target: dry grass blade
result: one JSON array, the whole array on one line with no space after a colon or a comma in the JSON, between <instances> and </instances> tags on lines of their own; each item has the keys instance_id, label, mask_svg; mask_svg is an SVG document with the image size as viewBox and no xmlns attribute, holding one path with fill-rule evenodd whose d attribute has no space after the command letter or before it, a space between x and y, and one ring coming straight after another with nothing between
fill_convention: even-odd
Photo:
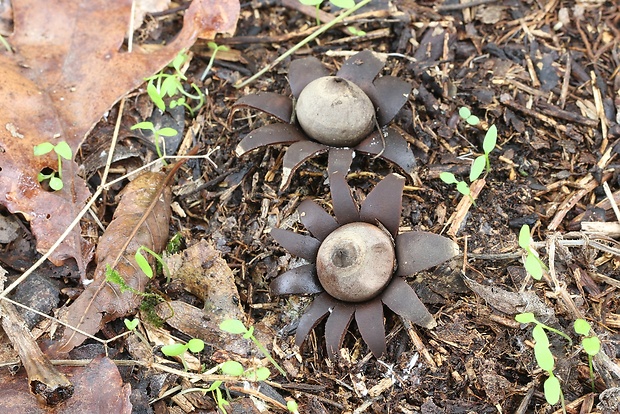
<instances>
[{"instance_id":1,"label":"dry grass blade","mask_svg":"<svg viewBox=\"0 0 620 414\"><path fill-rule=\"evenodd\" d=\"M148 278L139 268L134 258L136 252L142 245L156 252L164 249L168 236L168 225L170 218L171 191L166 182L166 175L159 173L145 173L134 180L125 188L113 219L100 240L97 252L97 266L93 281L73 304L68 307L62 319L66 323L87 333L94 334L99 330L102 323L130 313L138 306L142 297L129 291L121 292L118 286L113 285L106 281L106 270L108 266L116 270L130 287L140 292L144 291ZM56 352L65 353L82 343L87 337L67 327L63 336L52 348Z\"/></svg>"}]
</instances>

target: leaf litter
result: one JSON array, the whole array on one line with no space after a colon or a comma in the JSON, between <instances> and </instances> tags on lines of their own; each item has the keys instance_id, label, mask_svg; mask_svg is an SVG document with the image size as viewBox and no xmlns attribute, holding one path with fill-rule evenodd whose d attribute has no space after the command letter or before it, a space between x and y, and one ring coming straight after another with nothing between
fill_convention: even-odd
<instances>
[{"instance_id":1,"label":"leaf litter","mask_svg":"<svg viewBox=\"0 0 620 414\"><path fill-rule=\"evenodd\" d=\"M216 32L233 32L239 12L237 1L196 0L192 2L185 14L183 27L177 36L165 46L146 48L135 47L131 54L123 49L123 41L127 32L132 1L83 0L74 2L19 0L13 2L14 33L6 39L14 51L0 53L0 155L0 203L12 213L20 213L29 221L40 252L46 252L76 217L90 194L85 182L78 174L78 165L72 161L63 163L64 187L59 191L46 191L37 180L37 175L44 169L58 169L53 156L34 157L33 146L46 142L54 144L65 141L75 155L92 126L124 95L142 84L144 77L151 75L169 63L182 49L189 48L199 37L212 38ZM92 255L92 245L82 238L80 228L75 228L49 259L59 266L70 257L75 260L82 275Z\"/></svg>"},{"instance_id":2,"label":"leaf litter","mask_svg":"<svg viewBox=\"0 0 620 414\"><path fill-rule=\"evenodd\" d=\"M211 39L218 33L233 33L239 14L239 1L194 0L185 11L183 26L178 34L164 46L134 46L130 53L123 46L132 5L132 0L78 2L18 0L12 3L14 32L6 38L11 49L0 51L0 204L11 213L19 213L28 221L39 252L46 253L79 214L90 194L76 162L69 158L60 164L54 153L35 155L35 146L43 144L52 148L60 143L70 149L71 155L76 154L90 130L119 99L142 84L145 78L168 64L181 50L189 48L199 38ZM105 281L105 267L114 267L134 293L143 292L148 280L135 263L134 254L141 245L160 252L166 244L170 217L170 189L163 173L146 173L133 180L123 192L120 207L98 244L96 274L81 296L62 312L62 319L89 336L95 334L105 322L134 311L140 301L140 294L120 291ZM130 386L123 384L115 364L105 358L92 363L92 368L79 371L90 377L72 377L80 399L70 399L54 413L95 412L104 406L112 412L131 413ZM82 237L80 228L76 226L49 258L56 265L66 264L67 259L73 259L86 283L86 267L92 257L93 245ZM36 398L26 392L23 400L5 383L0 391L8 398L2 400L9 412L38 411ZM48 349L49 354L67 352L87 337L67 328L62 338ZM57 170L63 185L58 191L48 191L39 181L40 172ZM104 380L107 393L91 385ZM107 379L107 373L117 377Z\"/></svg>"},{"instance_id":3,"label":"leaf litter","mask_svg":"<svg viewBox=\"0 0 620 414\"><path fill-rule=\"evenodd\" d=\"M469 4L427 6L396 0L397 10L389 16L399 20L388 28L375 21L377 14L366 15L362 29L382 28L384 38L344 38L337 32L325 34L322 45L311 45L301 53L314 55L327 65L338 66L339 54L366 48L398 53L389 57L389 71L411 79L417 94L406 104L411 109L397 119L423 166L415 189L407 189L405 225L442 231L452 210L464 214L452 234L466 237L469 256L463 271L480 285L459 293L442 279L453 269L439 269L416 280L437 298L432 307L440 324L436 331L417 331L392 319L387 359L381 361L365 356L366 349L355 339L356 327L347 335L341 361L324 361L324 350L316 339L300 351L289 347L299 311L307 303L303 297L277 302L265 291L265 283L294 262L273 246L265 231L281 223L296 226L290 215L302 198L325 195L324 178L314 164L304 166L293 180L291 192L276 194L272 185L279 180L280 150L248 156L243 162L228 159L240 137L263 119L244 118L237 121L232 135L218 124L225 118L235 94L230 84L249 68L216 63L209 79L209 115L204 124L210 130L203 143L223 146L215 160L222 168L195 194L178 198L177 214L186 213L192 217L181 224L189 246L200 237L213 240L235 273L241 305L247 306L248 324L271 319L282 335L273 341L274 350L296 379L286 386L305 412L486 412L549 411L556 407L544 406L541 377L533 369L531 348L510 314L529 298L513 292L531 292L558 315L558 324L566 327L571 315L544 283L531 284L519 258L513 222L522 221L536 227L536 241L557 210L554 229L571 229L562 220L566 212L578 231L582 213L597 212L591 208L602 199L592 190L603 181L611 180L607 169L584 189L579 179L598 163L599 149L618 139L617 102L613 102L618 83L616 55L618 35L607 42L617 21L617 8L608 3L591 7L551 1L544 5L518 1L500 13L501 21L488 27ZM610 265L618 261L585 247L571 250L576 256L558 258L556 265L568 265L557 273L581 310L594 320L596 333L604 333L603 348L616 368L618 314L617 273ZM312 7L306 20L280 6L263 5L242 17L240 34L255 34L256 22L270 22L266 33L224 40L243 52L245 66L259 67L272 61L289 40L302 34L317 12ZM469 155L481 152L476 132L452 122L460 105L468 105L483 121L496 122L500 133L492 168L475 206L456 206L460 197L437 181L438 173L449 168L460 177L469 171ZM572 368L560 373L570 411L592 412L598 394L600 412L617 412L617 388L591 394L587 369L582 358L570 358L558 350L558 365ZM198 374L169 371L170 375L139 376L147 385L134 383L134 391L157 397L178 383L188 389ZM598 119L557 121L556 117L594 108L591 94L604 86L605 109L612 134L597 136ZM256 91L286 92L285 73L276 72L256 83ZM202 309L204 294L166 291L177 299L194 304L189 316L209 317ZM209 393L182 394L194 409L217 410ZM598 392L615 383L620 376L599 378L609 371L595 360ZM186 400L164 400L152 405L156 412L178 409ZM360 186L359 192L378 179L373 168L368 175L348 177ZM559 81L545 75L555 70L567 89L538 87L537 82ZM440 298L431 277L447 286ZM558 23L556 15L565 11L576 17ZM347 50L332 50L333 38ZM185 332L169 331L186 342ZM561 200L583 200L567 207ZM451 272L462 286L460 271ZM221 356L216 351L209 355L214 362ZM592 84L586 71L594 68ZM195 333L180 323L177 329ZM329 206L329 197L318 200ZM500 100L504 94L515 101ZM252 405L244 412L257 412Z\"/></svg>"},{"instance_id":4,"label":"leaf litter","mask_svg":"<svg viewBox=\"0 0 620 414\"><path fill-rule=\"evenodd\" d=\"M149 279L136 263L135 254L142 246L157 252L164 248L168 239L170 215L171 191L165 184L166 175L162 173L142 173L125 187L112 220L99 240L97 251L97 265L92 282L88 284L85 290L67 309L62 319L66 324L89 334L94 335L107 322L135 311L142 299L140 295L131 291L121 292L121 286L108 282L106 275L108 268L116 270L123 279L125 284L138 292L143 292ZM67 327L61 339L49 352L67 353L82 343L87 337L81 333Z\"/></svg>"}]
</instances>

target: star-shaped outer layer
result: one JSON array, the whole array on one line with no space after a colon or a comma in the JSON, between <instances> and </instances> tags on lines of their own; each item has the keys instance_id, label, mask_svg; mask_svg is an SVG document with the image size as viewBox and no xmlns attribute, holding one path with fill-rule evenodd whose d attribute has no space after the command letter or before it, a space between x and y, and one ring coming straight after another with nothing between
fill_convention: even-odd
<instances>
[{"instance_id":1,"label":"star-shaped outer layer","mask_svg":"<svg viewBox=\"0 0 620 414\"><path fill-rule=\"evenodd\" d=\"M403 80L392 76L376 77L385 65L370 51L362 51L348 58L336 75L358 85L370 99L376 110L376 117L381 130L376 130L356 146L336 152L330 147L315 141L308 137L294 119L294 101L290 97L268 92L247 95L239 99L233 106L229 118L229 122L237 109L245 108L257 109L273 116L283 122L266 125L250 132L237 146L235 153L239 156L261 147L277 144L291 144L283 158L283 167L281 190L289 185L292 173L306 160L319 154L329 151L328 163L349 167L353 157L353 150L380 157L398 166L406 175L411 176L415 163L415 158L405 138L393 128L384 128L397 114L406 102L411 91L411 85ZM296 100L305 87L311 82L321 77L330 75L328 71L319 60L313 57L293 60L290 66L288 78L293 96Z\"/></svg>"},{"instance_id":2,"label":"star-shaped outer layer","mask_svg":"<svg viewBox=\"0 0 620 414\"><path fill-rule=\"evenodd\" d=\"M413 231L398 233L402 203L404 178L397 174L389 174L369 193L359 209L352 196L351 191L342 172L334 172L330 177L330 181L335 219L313 201L305 200L298 207L301 222L312 235L302 235L284 229L272 229L271 233L275 240L292 254L312 262L290 270L275 278L270 286L271 292L277 295L294 294L319 294L301 317L296 334L296 344L301 346L309 332L329 314L325 327L325 336L328 353L331 359L337 356L350 322L354 316L362 337L376 357L380 357L386 351L386 343L383 316L383 304L397 314L422 327L431 328L436 326L435 320L403 277L424 270L442 263L459 253L457 245L449 239L429 232ZM336 299L324 291L317 276L315 261L321 243L327 236L342 225L359 221L381 226L389 232L394 240L397 264L397 268L387 287L371 300L360 303L344 302Z\"/></svg>"}]
</instances>

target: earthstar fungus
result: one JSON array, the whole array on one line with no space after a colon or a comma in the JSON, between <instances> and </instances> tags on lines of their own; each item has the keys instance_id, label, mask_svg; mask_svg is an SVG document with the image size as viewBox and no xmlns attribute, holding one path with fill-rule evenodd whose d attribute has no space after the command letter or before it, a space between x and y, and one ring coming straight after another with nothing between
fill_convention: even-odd
<instances>
[{"instance_id":1,"label":"earthstar fungus","mask_svg":"<svg viewBox=\"0 0 620 414\"><path fill-rule=\"evenodd\" d=\"M305 200L298 207L301 222L312 235L303 235L287 230L274 228L271 232L274 239L292 254L307 260L311 263L288 270L273 280L270 286L271 292L277 295L300 294L318 294L301 318L296 332L296 344L301 346L309 332L327 316L325 327L325 338L328 353L331 359L337 356L350 323L354 317L362 337L377 358L386 351L383 304L402 317L422 327L431 328L436 327L436 321L403 277L443 263L458 253L458 246L448 238L423 231L398 232L402 207L402 197L405 179L397 174L390 174L377 184L358 208L343 173L337 171L329 175L335 219L312 200Z\"/></svg>"},{"instance_id":2,"label":"earthstar fungus","mask_svg":"<svg viewBox=\"0 0 620 414\"><path fill-rule=\"evenodd\" d=\"M229 117L229 122L237 110L244 108L253 108L264 112L278 119L281 123L269 124L252 131L237 145L236 154L240 156L250 151L266 146L278 144L291 144L283 158L282 190L289 185L292 174L305 160L328 151L328 172L348 170L355 151L382 158L398 166L406 175L411 176L415 163L414 155L404 137L395 129L386 127L407 101L412 88L410 84L393 76L377 76L385 64L370 51L362 51L347 59L335 76L330 76L328 71L317 58L311 57L294 60L290 65L288 78L293 98L269 92L246 95L234 104Z\"/></svg>"}]
</instances>

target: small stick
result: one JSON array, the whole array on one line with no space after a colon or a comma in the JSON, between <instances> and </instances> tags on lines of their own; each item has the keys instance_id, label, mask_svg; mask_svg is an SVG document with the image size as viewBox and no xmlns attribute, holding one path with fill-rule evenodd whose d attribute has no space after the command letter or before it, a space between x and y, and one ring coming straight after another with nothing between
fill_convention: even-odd
<instances>
[{"instance_id":1,"label":"small stick","mask_svg":"<svg viewBox=\"0 0 620 414\"><path fill-rule=\"evenodd\" d=\"M0 301L0 315L2 319L2 327L16 350L27 373L30 391L34 394L43 398L48 405L55 405L70 398L73 394L74 387L69 380L52 365L50 361L43 353L29 331L23 318L15 309L13 305L4 301ZM5 269L0 268L0 277L4 278ZM4 279L0 283L4 285Z\"/></svg>"},{"instance_id":2,"label":"small stick","mask_svg":"<svg viewBox=\"0 0 620 414\"><path fill-rule=\"evenodd\" d=\"M470 186L470 196L463 196L456 209L448 221L452 223L447 233L448 234L454 237L458 232L464 219L465 219L470 208L473 204L473 200L477 199L486 182L482 177L481 179L475 180Z\"/></svg>"}]
</instances>

